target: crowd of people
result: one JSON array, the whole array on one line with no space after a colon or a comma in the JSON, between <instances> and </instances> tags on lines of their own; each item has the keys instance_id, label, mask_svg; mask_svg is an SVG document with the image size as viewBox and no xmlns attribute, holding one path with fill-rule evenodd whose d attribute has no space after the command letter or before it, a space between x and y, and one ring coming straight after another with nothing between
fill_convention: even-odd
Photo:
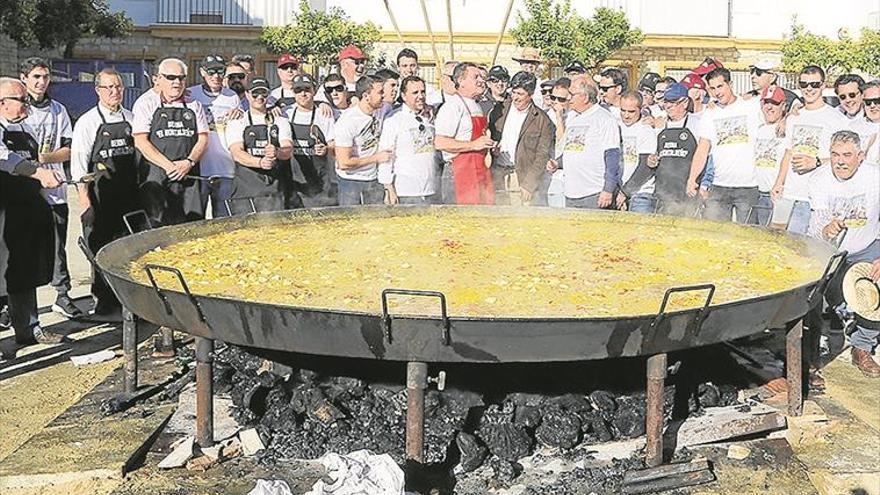
<instances>
[{"instance_id":1,"label":"crowd of people","mask_svg":"<svg viewBox=\"0 0 880 495\"><path fill-rule=\"evenodd\" d=\"M277 59L278 88L255 73L253 56L210 54L199 64L199 84L187 88L188 66L176 57L156 63L152 84L129 110L122 107L123 80L114 69L104 69L94 76L98 104L72 124L63 105L46 96L51 76L49 62L35 57L22 62L19 78L0 78L0 195L5 218L4 245L0 253L0 293L18 344L57 342L62 337L42 329L37 316L36 287L50 283L58 294L52 309L74 319L84 315L71 300L65 249L69 215L66 184L76 184L83 233L92 252L127 233L124 216L142 209L153 227L247 212L323 206L469 204L614 209L769 225L837 243L849 253L848 262L871 261L873 281L880 280L880 158L880 82L848 73L837 78L828 97L824 69L810 64L798 73L797 93L784 88L775 62L763 59L750 67L753 89L741 95L734 92L729 69L710 57L680 80L648 72L633 85L625 70L611 66L594 75L579 60L565 64L560 79L545 80L539 51L524 48L513 75L506 67L451 61L444 63L438 87L420 77L419 55L411 49L400 50L392 67L368 71L368 57L355 45L340 50L334 70L320 81L302 71L301 59L286 53ZM880 368L872 358L880 323L860 319L852 338L854 364L868 376L880 377ZM92 285L96 315L112 314L120 304L98 275ZM838 296L829 305L845 311ZM70 161L69 177L62 163Z\"/></svg>"}]
</instances>

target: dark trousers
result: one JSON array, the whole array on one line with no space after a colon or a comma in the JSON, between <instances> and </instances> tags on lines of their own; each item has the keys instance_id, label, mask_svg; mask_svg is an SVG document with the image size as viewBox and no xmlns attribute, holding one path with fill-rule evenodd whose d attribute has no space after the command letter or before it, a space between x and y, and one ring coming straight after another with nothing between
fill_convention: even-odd
<instances>
[{"instance_id":1,"label":"dark trousers","mask_svg":"<svg viewBox=\"0 0 880 495\"><path fill-rule=\"evenodd\" d=\"M53 275L51 286L55 289L59 296L67 295L71 287L71 282L70 275L68 270L66 249L69 209L68 204L59 204L55 205L51 205L55 230L55 258Z\"/></svg>"},{"instance_id":2,"label":"dark trousers","mask_svg":"<svg viewBox=\"0 0 880 495\"><path fill-rule=\"evenodd\" d=\"M35 328L39 326L36 287L19 292L9 292L8 297L9 312L15 336L16 343L23 345L32 343L34 338L33 332Z\"/></svg>"},{"instance_id":3,"label":"dark trousers","mask_svg":"<svg viewBox=\"0 0 880 495\"><path fill-rule=\"evenodd\" d=\"M230 215L225 203L227 199L231 198L234 190L233 178L221 177L213 181L202 183L200 191L203 211L207 212L207 206L209 199L212 207L212 218L218 218L225 217Z\"/></svg>"},{"instance_id":4,"label":"dark trousers","mask_svg":"<svg viewBox=\"0 0 880 495\"><path fill-rule=\"evenodd\" d=\"M340 177L338 189L339 203L340 206L366 205L375 204L382 204L384 195L384 188L377 180L365 181L344 179Z\"/></svg>"},{"instance_id":5,"label":"dark trousers","mask_svg":"<svg viewBox=\"0 0 880 495\"><path fill-rule=\"evenodd\" d=\"M737 223L746 223L751 208L759 203L759 192L757 187L726 187L714 186L711 190L706 204L706 208L704 212L704 218L712 220L723 221L730 221L734 212Z\"/></svg>"},{"instance_id":6,"label":"dark trousers","mask_svg":"<svg viewBox=\"0 0 880 495\"><path fill-rule=\"evenodd\" d=\"M435 195L421 196L408 196L404 197L402 196L398 198L399 204L404 205L430 205L441 204L441 199L439 194L433 194Z\"/></svg>"},{"instance_id":7,"label":"dark trousers","mask_svg":"<svg viewBox=\"0 0 880 495\"><path fill-rule=\"evenodd\" d=\"M565 198L565 206L569 208L594 209L599 209L598 203L599 193L592 195L579 198Z\"/></svg>"}]
</instances>

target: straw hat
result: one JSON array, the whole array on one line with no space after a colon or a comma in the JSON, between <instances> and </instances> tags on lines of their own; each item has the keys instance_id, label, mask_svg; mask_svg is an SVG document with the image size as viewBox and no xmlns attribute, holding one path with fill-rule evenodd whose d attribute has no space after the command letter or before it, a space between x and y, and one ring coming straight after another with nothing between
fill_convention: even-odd
<instances>
[{"instance_id":1,"label":"straw hat","mask_svg":"<svg viewBox=\"0 0 880 495\"><path fill-rule=\"evenodd\" d=\"M859 262L850 267L846 272L843 279L842 286L844 299L849 309L866 320L880 322L880 286L868 277L872 269L872 264L867 262Z\"/></svg>"},{"instance_id":2,"label":"straw hat","mask_svg":"<svg viewBox=\"0 0 880 495\"><path fill-rule=\"evenodd\" d=\"M541 59L539 51L535 48L527 47L522 50L520 57L512 57L513 60L521 63L526 62L537 63L541 63Z\"/></svg>"}]
</instances>

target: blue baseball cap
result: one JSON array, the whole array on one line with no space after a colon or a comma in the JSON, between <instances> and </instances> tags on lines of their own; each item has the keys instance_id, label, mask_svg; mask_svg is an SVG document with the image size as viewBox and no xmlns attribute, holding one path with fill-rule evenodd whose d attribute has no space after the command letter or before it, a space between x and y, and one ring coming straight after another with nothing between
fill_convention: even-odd
<instances>
[{"instance_id":1,"label":"blue baseball cap","mask_svg":"<svg viewBox=\"0 0 880 495\"><path fill-rule=\"evenodd\" d=\"M664 94L663 99L666 101L675 101L679 100L688 96L688 91L687 87L680 83L674 83L667 88Z\"/></svg>"}]
</instances>

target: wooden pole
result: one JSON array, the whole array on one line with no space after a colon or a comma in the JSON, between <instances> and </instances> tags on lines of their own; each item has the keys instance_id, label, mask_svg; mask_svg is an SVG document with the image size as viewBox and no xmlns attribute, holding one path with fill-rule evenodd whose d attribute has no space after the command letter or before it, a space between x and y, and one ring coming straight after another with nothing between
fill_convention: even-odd
<instances>
[{"instance_id":1,"label":"wooden pole","mask_svg":"<svg viewBox=\"0 0 880 495\"><path fill-rule=\"evenodd\" d=\"M403 36L392 10L390 6L389 0L384 0L384 4L389 17L397 35L397 36L402 48L404 45Z\"/></svg>"},{"instance_id":2,"label":"wooden pole","mask_svg":"<svg viewBox=\"0 0 880 495\"><path fill-rule=\"evenodd\" d=\"M451 4L451 0L446 0L447 20L449 39L449 46L450 60L455 60L453 40L452 17Z\"/></svg>"},{"instance_id":3,"label":"wooden pole","mask_svg":"<svg viewBox=\"0 0 880 495\"><path fill-rule=\"evenodd\" d=\"M504 19L502 26L497 38L495 48L493 53L492 62L493 67L496 63L496 61L502 40L510 15L512 11L514 0L509 0L506 13Z\"/></svg>"},{"instance_id":4,"label":"wooden pole","mask_svg":"<svg viewBox=\"0 0 880 495\"><path fill-rule=\"evenodd\" d=\"M431 43L432 52L434 57L435 65L438 69L442 67L441 60L437 52L436 45L427 10L425 0L420 0L420 3L424 19ZM437 83L441 79L437 76Z\"/></svg>"}]
</instances>

